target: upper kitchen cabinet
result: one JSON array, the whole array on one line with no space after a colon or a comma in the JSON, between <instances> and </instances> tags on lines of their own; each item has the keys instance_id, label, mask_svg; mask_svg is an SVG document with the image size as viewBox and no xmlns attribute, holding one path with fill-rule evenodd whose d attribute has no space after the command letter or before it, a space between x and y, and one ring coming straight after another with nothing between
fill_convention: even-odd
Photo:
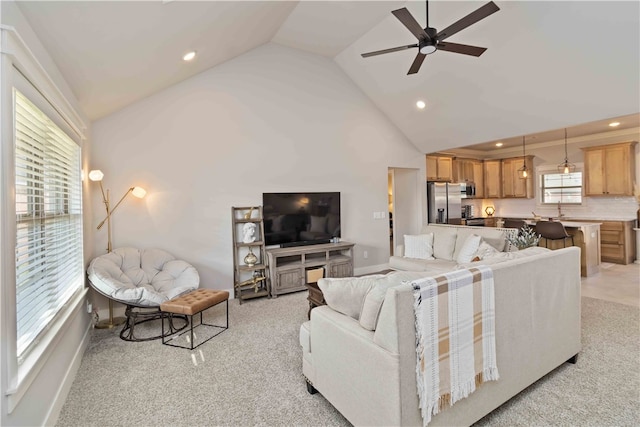
<instances>
[{"instance_id":1,"label":"upper kitchen cabinet","mask_svg":"<svg viewBox=\"0 0 640 427\"><path fill-rule=\"evenodd\" d=\"M585 196L633 196L633 188L635 165L634 147L637 142L626 142L615 144L583 148L584 156Z\"/></svg>"},{"instance_id":2,"label":"upper kitchen cabinet","mask_svg":"<svg viewBox=\"0 0 640 427\"><path fill-rule=\"evenodd\" d=\"M453 180L453 162L451 157L426 155L426 169L427 181L452 182Z\"/></svg>"},{"instance_id":3,"label":"upper kitchen cabinet","mask_svg":"<svg viewBox=\"0 0 640 427\"><path fill-rule=\"evenodd\" d=\"M454 158L453 163L453 182L469 183L473 183L475 187L475 195L472 197L479 198L484 198L484 180L483 161L475 159L458 158Z\"/></svg>"},{"instance_id":4,"label":"upper kitchen cabinet","mask_svg":"<svg viewBox=\"0 0 640 427\"><path fill-rule=\"evenodd\" d=\"M502 177L501 160L485 160L483 163L484 168L483 172L484 182L484 198L498 198L502 197Z\"/></svg>"},{"instance_id":5,"label":"upper kitchen cabinet","mask_svg":"<svg viewBox=\"0 0 640 427\"><path fill-rule=\"evenodd\" d=\"M524 157L509 158L502 160L502 197L507 198L533 198L533 180L534 182L533 156L526 156ZM529 174L527 178L520 178L518 171L524 165L528 168Z\"/></svg>"}]
</instances>

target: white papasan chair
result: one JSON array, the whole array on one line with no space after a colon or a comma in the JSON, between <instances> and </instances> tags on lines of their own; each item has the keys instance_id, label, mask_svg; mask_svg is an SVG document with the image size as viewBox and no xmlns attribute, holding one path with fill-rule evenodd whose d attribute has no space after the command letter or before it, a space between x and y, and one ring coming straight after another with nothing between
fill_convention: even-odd
<instances>
[{"instance_id":1,"label":"white papasan chair","mask_svg":"<svg viewBox=\"0 0 640 427\"><path fill-rule=\"evenodd\" d=\"M126 247L116 249L109 253L97 257L90 263L87 273L91 286L99 293L115 301L126 305L126 321L119 336L125 341L144 341L161 338L162 334L141 338L135 336L135 325L160 318L160 304L164 302L196 290L199 286L199 274L193 266L160 249L139 249ZM169 335L187 326L187 318L175 315L170 320L170 329L165 335ZM179 327L173 325L176 318L185 323Z\"/></svg>"}]
</instances>

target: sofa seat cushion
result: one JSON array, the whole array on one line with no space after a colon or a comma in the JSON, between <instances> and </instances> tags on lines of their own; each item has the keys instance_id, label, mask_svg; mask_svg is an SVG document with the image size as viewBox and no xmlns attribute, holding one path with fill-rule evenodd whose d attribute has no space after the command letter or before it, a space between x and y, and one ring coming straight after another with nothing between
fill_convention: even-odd
<instances>
[{"instance_id":1,"label":"sofa seat cushion","mask_svg":"<svg viewBox=\"0 0 640 427\"><path fill-rule=\"evenodd\" d=\"M456 265L456 261L443 259L426 260L396 256L392 256L389 260L389 268L397 270L416 271L424 271L437 273L449 271Z\"/></svg>"},{"instance_id":2,"label":"sofa seat cushion","mask_svg":"<svg viewBox=\"0 0 640 427\"><path fill-rule=\"evenodd\" d=\"M493 265L510 260L523 258L544 253L551 251L551 249L536 246L509 252L498 252L491 256L488 256L480 260L467 263L458 263L455 268L462 269L471 268L480 265Z\"/></svg>"}]
</instances>

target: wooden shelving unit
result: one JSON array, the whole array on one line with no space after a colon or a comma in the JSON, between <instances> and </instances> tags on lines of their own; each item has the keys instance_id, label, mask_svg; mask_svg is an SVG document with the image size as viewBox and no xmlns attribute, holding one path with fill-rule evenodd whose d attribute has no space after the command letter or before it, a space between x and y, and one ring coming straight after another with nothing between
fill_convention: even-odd
<instances>
[{"instance_id":1,"label":"wooden shelving unit","mask_svg":"<svg viewBox=\"0 0 640 427\"><path fill-rule=\"evenodd\" d=\"M242 304L243 300L266 296L270 298L271 288L267 258L265 250L263 209L260 205L256 207L232 207L232 226L234 273L234 296ZM244 228L247 223L255 223L254 242L244 242ZM257 259L254 265L247 265L246 260L249 253L253 253Z\"/></svg>"}]
</instances>

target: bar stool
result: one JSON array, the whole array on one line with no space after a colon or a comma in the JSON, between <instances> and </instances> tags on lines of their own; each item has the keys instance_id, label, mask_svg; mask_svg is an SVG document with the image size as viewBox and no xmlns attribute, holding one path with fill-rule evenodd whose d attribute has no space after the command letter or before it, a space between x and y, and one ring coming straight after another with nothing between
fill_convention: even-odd
<instances>
[{"instance_id":1,"label":"bar stool","mask_svg":"<svg viewBox=\"0 0 640 427\"><path fill-rule=\"evenodd\" d=\"M526 225L525 221L521 220L511 219L504 219L504 228L515 228L519 230Z\"/></svg>"},{"instance_id":2,"label":"bar stool","mask_svg":"<svg viewBox=\"0 0 640 427\"><path fill-rule=\"evenodd\" d=\"M569 238L571 239L571 246L574 246L574 240L572 235L568 235L564 226L560 222L550 221L538 221L536 224L536 231L541 237L545 239L545 247L548 247L548 240L563 240L564 247L566 247L566 239Z\"/></svg>"}]
</instances>

